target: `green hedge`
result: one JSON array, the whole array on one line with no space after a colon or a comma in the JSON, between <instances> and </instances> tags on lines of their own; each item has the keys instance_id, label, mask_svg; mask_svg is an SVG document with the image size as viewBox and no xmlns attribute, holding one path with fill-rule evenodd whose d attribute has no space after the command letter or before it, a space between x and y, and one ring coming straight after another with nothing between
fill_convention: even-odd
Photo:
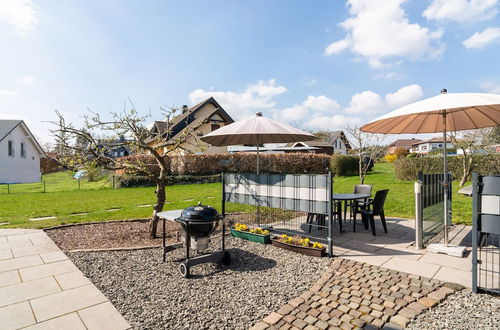
<instances>
[{"instance_id":1,"label":"green hedge","mask_svg":"<svg viewBox=\"0 0 500 330\"><path fill-rule=\"evenodd\" d=\"M359 158L357 156L339 155L332 155L330 166L332 171L335 176L354 176L359 175L359 161L358 163Z\"/></svg>"},{"instance_id":2,"label":"green hedge","mask_svg":"<svg viewBox=\"0 0 500 330\"><path fill-rule=\"evenodd\" d=\"M212 154L192 155L168 157L166 160L169 168L167 175L210 175L219 174L223 172L256 172L256 153L243 153L227 154ZM260 168L261 172L272 173L288 173L292 174L309 173L319 174L329 172L330 156L322 154L292 153L282 154L268 154L262 153L260 156ZM123 159L131 163L140 164L158 170L155 159L151 156L145 155L123 157ZM128 169L117 173L135 176L144 176L144 173L139 173L133 170Z\"/></svg>"},{"instance_id":3,"label":"green hedge","mask_svg":"<svg viewBox=\"0 0 500 330\"><path fill-rule=\"evenodd\" d=\"M394 162L395 170L395 175L398 180L409 181L417 180L417 172L422 171L425 173L443 173L443 156L427 156L429 157L410 158L410 157L399 159ZM482 174L496 174L500 173L500 155L493 155L483 160L483 156L475 156L474 162L478 163L477 167L475 170ZM460 178L463 173L460 156L448 156L448 168L454 178Z\"/></svg>"},{"instance_id":4,"label":"green hedge","mask_svg":"<svg viewBox=\"0 0 500 330\"><path fill-rule=\"evenodd\" d=\"M216 175L194 176L193 175L171 176L167 176L165 180L167 185L197 184L206 183L210 183L221 182L221 175L220 174ZM138 176L122 175L118 177L118 186L122 188L131 187L144 187L155 186L154 181L147 177L143 176Z\"/></svg>"}]
</instances>

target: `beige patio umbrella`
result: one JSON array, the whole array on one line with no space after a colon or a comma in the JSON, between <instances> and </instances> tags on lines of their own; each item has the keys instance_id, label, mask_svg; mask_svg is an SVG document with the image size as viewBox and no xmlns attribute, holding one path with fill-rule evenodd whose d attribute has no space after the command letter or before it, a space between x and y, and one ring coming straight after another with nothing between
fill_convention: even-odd
<instances>
[{"instance_id":1,"label":"beige patio umbrella","mask_svg":"<svg viewBox=\"0 0 500 330\"><path fill-rule=\"evenodd\" d=\"M235 122L229 125L220 128L202 137L201 140L209 144L216 146L245 145L255 145L257 148L257 174L259 174L259 149L261 144L270 143L285 143L307 141L315 139L314 135L293 127L262 116L262 112L257 112L255 116L250 118Z\"/></svg>"},{"instance_id":2,"label":"beige patio umbrella","mask_svg":"<svg viewBox=\"0 0 500 330\"><path fill-rule=\"evenodd\" d=\"M443 154L444 160L444 173L447 174L447 148L446 135L448 131L456 131L477 129L496 126L500 125L500 95L479 93L448 93L444 88L439 95L410 104L388 113L361 127L362 131L366 132L388 134L435 133L442 133L444 142ZM446 224L448 204L448 189L444 189L444 205L445 219L444 234L445 248L448 244L448 233ZM444 175L444 188L448 187L447 175Z\"/></svg>"}]
</instances>

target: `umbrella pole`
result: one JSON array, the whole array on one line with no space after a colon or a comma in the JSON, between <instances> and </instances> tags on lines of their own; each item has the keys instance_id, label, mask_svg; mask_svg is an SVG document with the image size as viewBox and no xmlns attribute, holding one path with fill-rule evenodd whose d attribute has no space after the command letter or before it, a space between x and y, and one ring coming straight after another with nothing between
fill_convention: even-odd
<instances>
[{"instance_id":1,"label":"umbrella pole","mask_svg":"<svg viewBox=\"0 0 500 330\"><path fill-rule=\"evenodd\" d=\"M257 178L258 182L260 182L259 173L260 173L259 168L259 158L260 144L258 136L257 138L257 153L256 168ZM257 224L260 225L260 199L261 198L257 197ZM260 194L260 190L259 188L259 192ZM259 196L258 194L257 196Z\"/></svg>"},{"instance_id":2,"label":"umbrella pole","mask_svg":"<svg viewBox=\"0 0 500 330\"><path fill-rule=\"evenodd\" d=\"M447 168L447 138L446 140L447 130L446 120L447 114L444 110L443 115L444 126L443 137L444 146L443 149L444 157L443 161L444 165L443 164L444 176L443 182L444 196L444 246L447 247L448 245L448 188L449 181L448 183Z\"/></svg>"}]
</instances>

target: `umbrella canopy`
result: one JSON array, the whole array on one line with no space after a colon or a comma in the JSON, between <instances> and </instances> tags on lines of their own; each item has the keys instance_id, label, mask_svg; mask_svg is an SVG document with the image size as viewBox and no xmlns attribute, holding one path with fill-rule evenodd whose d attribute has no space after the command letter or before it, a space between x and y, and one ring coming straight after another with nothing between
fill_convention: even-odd
<instances>
[{"instance_id":1,"label":"umbrella canopy","mask_svg":"<svg viewBox=\"0 0 500 330\"><path fill-rule=\"evenodd\" d=\"M375 133L390 134L434 133L446 130L453 131L469 130L496 126L500 124L500 95L493 94L473 93L448 93L444 92L439 95L417 102L407 105L382 116L367 124L361 127L362 131Z\"/></svg>"},{"instance_id":2,"label":"umbrella canopy","mask_svg":"<svg viewBox=\"0 0 500 330\"><path fill-rule=\"evenodd\" d=\"M271 119L262 116L262 113L258 112L254 117L235 122L231 124L218 129L202 137L201 140L212 145L217 146L244 145L258 145L266 143L283 143L309 141L316 138L314 135L288 125L280 123Z\"/></svg>"}]
</instances>

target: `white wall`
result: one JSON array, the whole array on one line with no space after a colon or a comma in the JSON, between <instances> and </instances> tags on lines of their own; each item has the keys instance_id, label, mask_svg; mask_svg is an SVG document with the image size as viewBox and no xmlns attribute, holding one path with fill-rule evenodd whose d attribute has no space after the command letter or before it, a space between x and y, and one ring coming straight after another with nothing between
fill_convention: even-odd
<instances>
[{"instance_id":1,"label":"white wall","mask_svg":"<svg viewBox=\"0 0 500 330\"><path fill-rule=\"evenodd\" d=\"M39 182L41 178L40 171L40 154L31 138L29 137L29 133L25 131L21 123L0 142L0 183L18 183ZM14 145L14 157L9 157L8 152L8 141L13 141ZM21 157L21 142L24 142L26 154L26 158Z\"/></svg>"}]
</instances>

